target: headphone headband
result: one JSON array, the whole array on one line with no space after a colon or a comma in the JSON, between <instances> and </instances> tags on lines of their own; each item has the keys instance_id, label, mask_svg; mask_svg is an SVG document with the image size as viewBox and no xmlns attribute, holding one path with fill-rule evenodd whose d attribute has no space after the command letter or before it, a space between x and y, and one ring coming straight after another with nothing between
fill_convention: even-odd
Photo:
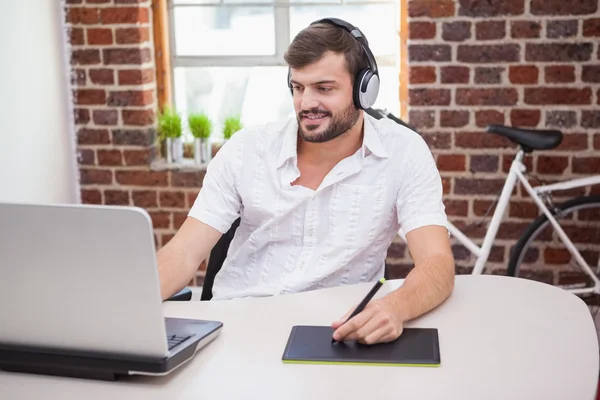
<instances>
[{"instance_id":1,"label":"headphone headband","mask_svg":"<svg viewBox=\"0 0 600 400\"><path fill-rule=\"evenodd\" d=\"M358 28L344 20L337 18L323 18L312 23L309 25L313 25L321 23L326 23L342 28L351 34L360 44L366 56L369 67L373 74L378 74L378 68L376 63L375 58L370 49L366 38L359 28Z\"/></svg>"}]
</instances>

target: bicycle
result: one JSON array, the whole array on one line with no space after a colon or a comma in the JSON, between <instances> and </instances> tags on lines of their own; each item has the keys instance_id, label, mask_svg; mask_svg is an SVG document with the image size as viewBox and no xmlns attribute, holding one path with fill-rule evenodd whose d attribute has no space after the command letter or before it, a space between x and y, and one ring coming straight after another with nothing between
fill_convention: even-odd
<instances>
[{"instance_id":1,"label":"bicycle","mask_svg":"<svg viewBox=\"0 0 600 400\"><path fill-rule=\"evenodd\" d=\"M596 317L600 307L600 217L600 195L582 195L556 205L552 197L553 192L600 184L600 174L587 177L567 180L556 183L532 186L526 176L527 169L523 161L525 154L538 150L550 150L560 146L564 134L557 130L541 130L523 129L501 125L488 125L486 132L503 136L520 146L512 162L500 194L487 211L496 206L481 245L478 245L456 226L448 220L448 228L452 236L477 258L471 274L479 274L483 273L502 220L508 207L511 195L517 183L521 183L524 189L534 201L541 212L523 232L511 251L506 272L508 276L528 278L527 273L544 263L546 252L561 257L563 271L576 270L583 271L587 280L563 285L555 281L550 283L581 297L588 305L596 324L597 333L600 323ZM389 118L417 132L414 128L384 110L369 110L370 115ZM558 239L562 242L558 246L554 241ZM399 236L404 240L404 235L399 231ZM544 249L544 257L539 256ZM572 268L575 261L576 269Z\"/></svg>"},{"instance_id":2,"label":"bicycle","mask_svg":"<svg viewBox=\"0 0 600 400\"><path fill-rule=\"evenodd\" d=\"M449 230L454 237L476 255L477 259L472 274L481 274L488 259L492 245L495 239L502 219L508 206L511 194L518 181L542 212L521 235L511 252L507 268L507 276L519 276L522 264L527 264L527 253L534 240L550 225L571 255L595 285L590 288L580 288L581 284L576 284L577 287L557 285L576 294L600 293L600 280L597 275L600 271L599 254L594 252L586 253L587 259L582 254L585 248L590 248L595 244L600 248L600 196L589 195L573 198L561 204L555 204L552 198L552 192L600 184L600 175L573 179L547 185L532 186L525 174L527 169L523 161L524 155L535 150L549 150L557 147L561 143L563 136L562 132L555 130L528 130L499 125L489 125L485 131L506 137L521 146L512 162L482 245L478 246L453 224L449 223ZM573 235L577 229L592 228L585 242L576 246L558 220L564 220L567 215L575 219L572 224L562 223ZM542 240L546 242L557 237L545 235ZM591 259L596 265L596 273L590 268ZM595 209L595 212L578 213L580 210ZM545 248L559 249L558 247L545 244Z\"/></svg>"}]
</instances>

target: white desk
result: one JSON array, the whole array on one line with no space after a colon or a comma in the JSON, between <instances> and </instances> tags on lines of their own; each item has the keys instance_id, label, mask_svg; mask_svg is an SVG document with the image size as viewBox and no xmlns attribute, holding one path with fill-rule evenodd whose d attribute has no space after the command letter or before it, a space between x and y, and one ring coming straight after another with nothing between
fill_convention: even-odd
<instances>
[{"instance_id":1,"label":"white desk","mask_svg":"<svg viewBox=\"0 0 600 400\"><path fill-rule=\"evenodd\" d=\"M593 323L587 307L575 296L554 287L522 279L485 276L457 276L455 290L449 301L427 315L407 325L439 328L442 366L438 368L319 365L287 365L280 361L292 324L329 324L362 298L371 285L358 285L277 297L214 302L169 302L164 305L165 315L221 320L225 323L222 334L191 361L167 378L134 377L115 382L91 381L0 372L0 399L132 399L330 399L522 399L593 399L599 374L598 344ZM399 285L401 281L390 281L380 290L378 297Z\"/></svg>"}]
</instances>

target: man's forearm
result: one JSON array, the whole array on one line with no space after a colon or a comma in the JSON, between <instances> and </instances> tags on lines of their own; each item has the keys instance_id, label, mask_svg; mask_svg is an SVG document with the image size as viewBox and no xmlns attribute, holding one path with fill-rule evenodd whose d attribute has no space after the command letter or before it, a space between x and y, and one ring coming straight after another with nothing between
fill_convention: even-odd
<instances>
[{"instance_id":1,"label":"man's forearm","mask_svg":"<svg viewBox=\"0 0 600 400\"><path fill-rule=\"evenodd\" d=\"M424 260L409 273L401 287L388 295L393 302L401 317L402 321L407 321L420 316L438 306L449 296L453 289L455 270L453 257L441 254L432 256Z\"/></svg>"},{"instance_id":2,"label":"man's forearm","mask_svg":"<svg viewBox=\"0 0 600 400\"><path fill-rule=\"evenodd\" d=\"M192 217L188 217L180 228L176 235L163 247L158 251L157 257L160 280L161 292L163 300L171 296L176 293L189 283L196 272L201 262L207 258L211 250L222 235L219 231L208 225Z\"/></svg>"},{"instance_id":3,"label":"man's forearm","mask_svg":"<svg viewBox=\"0 0 600 400\"><path fill-rule=\"evenodd\" d=\"M184 251L178 249L176 245L172 244L169 244L159 250L157 254L158 270L159 271L161 295L163 300L167 299L180 290L190 281L187 278L190 273L188 271L189 268L186 264Z\"/></svg>"}]
</instances>

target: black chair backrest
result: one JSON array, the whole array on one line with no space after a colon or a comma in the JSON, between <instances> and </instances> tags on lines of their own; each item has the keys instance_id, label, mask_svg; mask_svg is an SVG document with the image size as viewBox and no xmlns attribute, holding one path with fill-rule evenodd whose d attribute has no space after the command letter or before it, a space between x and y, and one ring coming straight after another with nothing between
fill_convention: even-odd
<instances>
[{"instance_id":1,"label":"black chair backrest","mask_svg":"<svg viewBox=\"0 0 600 400\"><path fill-rule=\"evenodd\" d=\"M221 237L211 251L205 275L201 296L201 300L208 300L212 299L212 289L215 276L221 268L226 258L229 246L235 234L236 229L240 226L240 218L238 218L232 225L230 229Z\"/></svg>"},{"instance_id":2,"label":"black chair backrest","mask_svg":"<svg viewBox=\"0 0 600 400\"><path fill-rule=\"evenodd\" d=\"M365 109L366 113L377 119L387 118L405 127L414 131L415 132L420 134L414 127L394 115L383 110L379 109L367 108L369 109Z\"/></svg>"}]
</instances>

